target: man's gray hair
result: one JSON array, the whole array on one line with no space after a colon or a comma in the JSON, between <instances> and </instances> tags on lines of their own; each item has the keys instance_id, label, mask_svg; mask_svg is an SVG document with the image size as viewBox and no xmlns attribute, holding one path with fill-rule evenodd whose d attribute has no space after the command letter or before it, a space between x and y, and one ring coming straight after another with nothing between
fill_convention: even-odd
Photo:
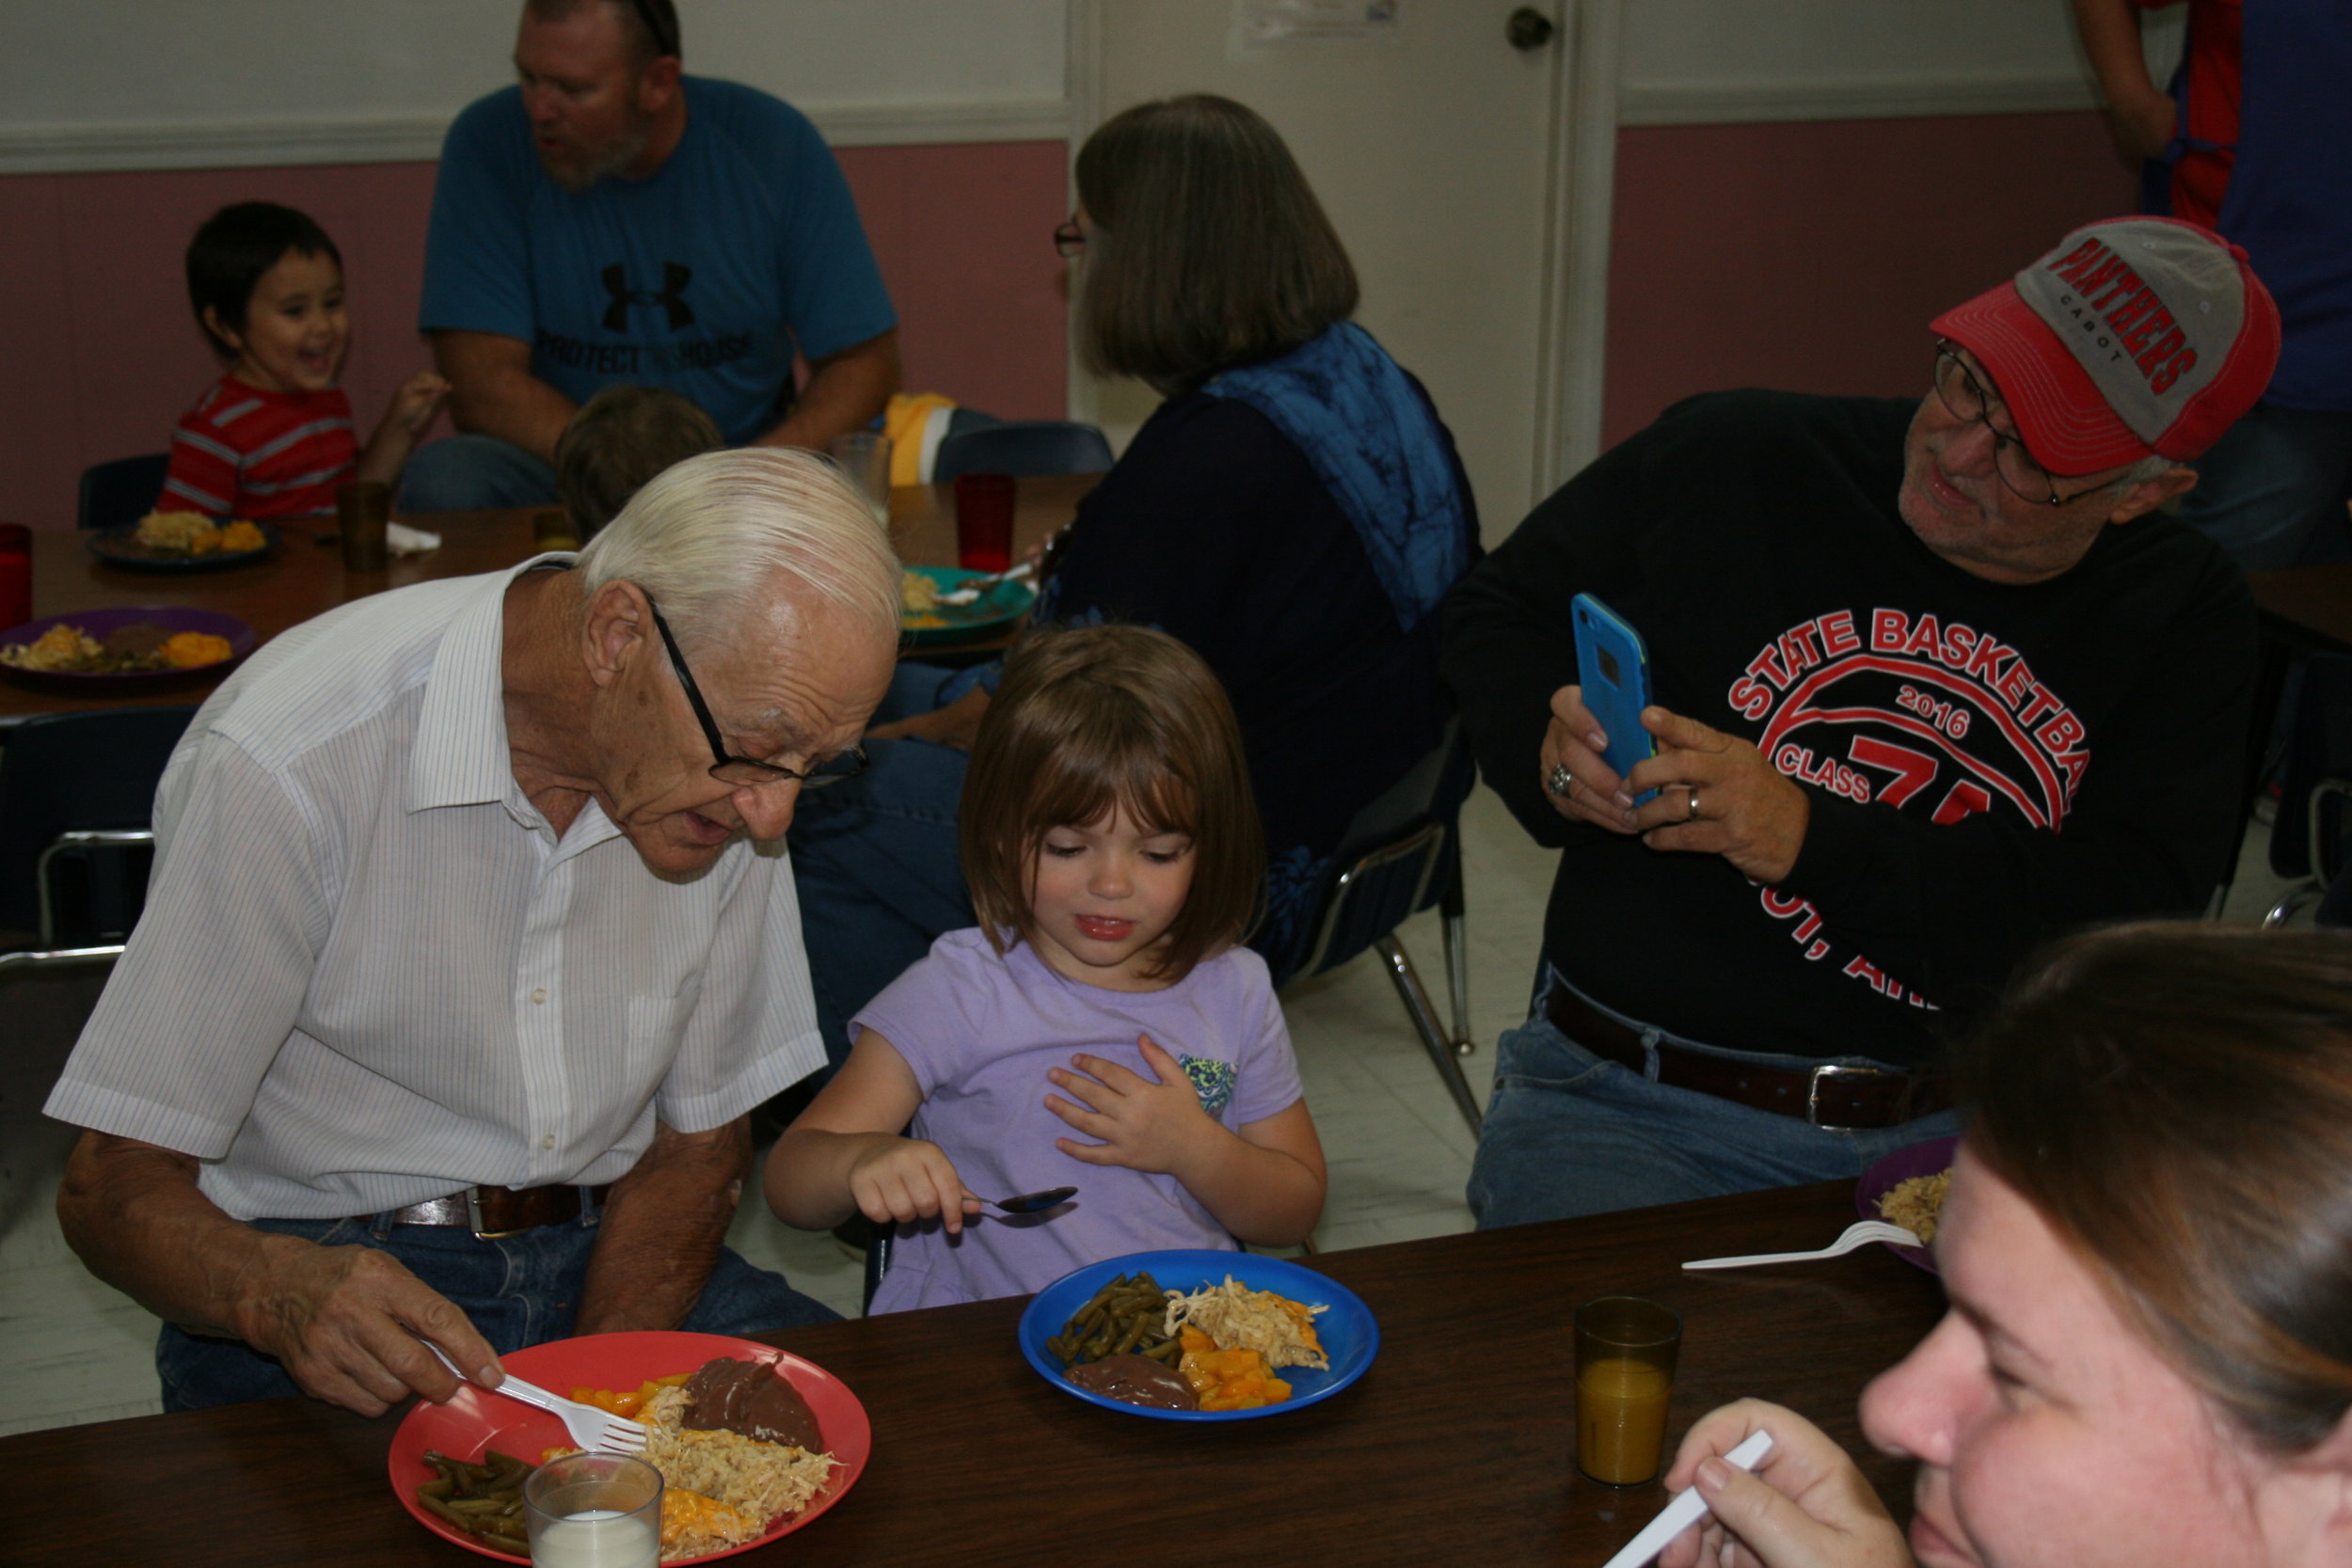
<instances>
[{"instance_id":1,"label":"man's gray hair","mask_svg":"<svg viewBox=\"0 0 2352 1568\"><path fill-rule=\"evenodd\" d=\"M792 585L897 639L900 612L899 562L864 499L829 462L812 453L791 449L746 448L706 453L678 463L648 482L578 557L585 601L610 581L632 581L653 599L681 642L690 647L719 644Z\"/></svg>"},{"instance_id":2,"label":"man's gray hair","mask_svg":"<svg viewBox=\"0 0 2352 1568\"><path fill-rule=\"evenodd\" d=\"M2178 460L2159 454L2153 454L2130 466L2112 484L2118 495L2126 494L2138 484L2159 479L2174 468L2190 466Z\"/></svg>"}]
</instances>

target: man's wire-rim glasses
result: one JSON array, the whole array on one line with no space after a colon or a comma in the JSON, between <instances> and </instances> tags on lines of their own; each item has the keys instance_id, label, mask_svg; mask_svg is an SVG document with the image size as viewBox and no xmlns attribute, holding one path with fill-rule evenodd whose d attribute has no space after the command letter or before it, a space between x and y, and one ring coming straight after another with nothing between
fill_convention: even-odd
<instances>
[{"instance_id":1,"label":"man's wire-rim glasses","mask_svg":"<svg viewBox=\"0 0 2352 1568\"><path fill-rule=\"evenodd\" d=\"M2003 431L1992 422L1992 411L2006 404L1988 392L1950 341L1939 339L1934 376L1935 392L1950 415L1965 422L1983 422L1995 441L1995 470L2005 487L2029 504L2061 507L2106 488L2112 481L2088 486L2071 496L2061 496L2050 475L2030 454L2019 438Z\"/></svg>"},{"instance_id":2,"label":"man's wire-rim glasses","mask_svg":"<svg viewBox=\"0 0 2352 1568\"><path fill-rule=\"evenodd\" d=\"M716 760L707 771L714 779L732 784L756 786L798 779L805 789L819 788L863 773L868 765L862 748L852 747L803 771L729 754L711 713L684 659L675 638L650 595L645 601L689 702Z\"/></svg>"}]
</instances>

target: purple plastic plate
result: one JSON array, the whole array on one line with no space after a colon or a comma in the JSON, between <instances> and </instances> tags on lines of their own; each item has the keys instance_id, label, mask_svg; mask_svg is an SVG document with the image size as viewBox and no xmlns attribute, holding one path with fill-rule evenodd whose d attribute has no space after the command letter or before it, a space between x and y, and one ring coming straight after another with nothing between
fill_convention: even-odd
<instances>
[{"instance_id":1,"label":"purple plastic plate","mask_svg":"<svg viewBox=\"0 0 2352 1568\"><path fill-rule=\"evenodd\" d=\"M0 632L0 645L30 643L59 623L71 624L99 641L123 626L150 621L173 633L191 630L227 638L231 649L228 659L190 669L96 673L30 671L0 663L0 674L35 689L82 695L127 695L218 679L252 653L260 641L248 624L224 613L198 609L159 606L140 606L84 610L39 618Z\"/></svg>"},{"instance_id":2,"label":"purple plastic plate","mask_svg":"<svg viewBox=\"0 0 2352 1568\"><path fill-rule=\"evenodd\" d=\"M1871 1220L1883 1219L1878 1204L1883 1196L1908 1179L1937 1174L1952 1165L1960 1138L1951 1135L1899 1148L1881 1158L1867 1169L1857 1184L1856 1206L1860 1217ZM1883 1243L1897 1256L1931 1273L1940 1273L1930 1248L1898 1243Z\"/></svg>"}]
</instances>

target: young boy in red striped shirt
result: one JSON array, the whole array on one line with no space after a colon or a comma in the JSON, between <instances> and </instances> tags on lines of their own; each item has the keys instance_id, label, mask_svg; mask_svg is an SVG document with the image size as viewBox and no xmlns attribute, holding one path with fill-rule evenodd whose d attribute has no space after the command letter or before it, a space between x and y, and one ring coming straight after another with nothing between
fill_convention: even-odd
<instances>
[{"instance_id":1,"label":"young boy in red striped shirt","mask_svg":"<svg viewBox=\"0 0 2352 1568\"><path fill-rule=\"evenodd\" d=\"M350 340L340 253L323 230L306 214L272 202L246 202L223 208L199 228L186 253L187 283L198 322L228 371L179 421L159 511L197 511L217 518L267 519L333 512L337 485L355 479L393 484L413 446L437 412L449 386L434 372L419 372L400 387L363 451L358 446L349 399L337 386Z\"/></svg>"}]
</instances>

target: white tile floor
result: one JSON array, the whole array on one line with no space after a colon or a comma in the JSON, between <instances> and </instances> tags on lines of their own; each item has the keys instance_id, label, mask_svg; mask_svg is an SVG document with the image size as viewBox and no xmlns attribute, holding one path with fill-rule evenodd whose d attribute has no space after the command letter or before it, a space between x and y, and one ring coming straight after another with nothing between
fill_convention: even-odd
<instances>
[{"instance_id":1,"label":"white tile floor","mask_svg":"<svg viewBox=\"0 0 2352 1568\"><path fill-rule=\"evenodd\" d=\"M0 983L0 1018L7 1018L6 1076L0 1078L0 1344L8 1347L0 1376L11 1392L0 1433L145 1414L157 1408L151 1356L154 1319L84 1271L60 1240L52 1207L70 1132L41 1118L38 1109L99 989L98 976L54 976ZM1309 1097L1330 1164L1330 1195L1316 1243L1327 1251L1469 1228L1462 1196L1473 1142L1408 1025L1386 974L1368 955L1285 998ZM1472 1026L1479 1051L1467 1067L1483 1101L1494 1038L1523 1012L1554 855L1533 847L1494 795L1481 788L1464 813ZM745 1203L730 1239L738 1249L847 1313L856 1309L861 1272L828 1237L790 1231L755 1201ZM2227 914L2237 921L2257 920L2279 886L2260 862L2266 832L2256 828ZM1444 1009L1440 937L1434 913L1406 927L1406 942Z\"/></svg>"}]
</instances>

